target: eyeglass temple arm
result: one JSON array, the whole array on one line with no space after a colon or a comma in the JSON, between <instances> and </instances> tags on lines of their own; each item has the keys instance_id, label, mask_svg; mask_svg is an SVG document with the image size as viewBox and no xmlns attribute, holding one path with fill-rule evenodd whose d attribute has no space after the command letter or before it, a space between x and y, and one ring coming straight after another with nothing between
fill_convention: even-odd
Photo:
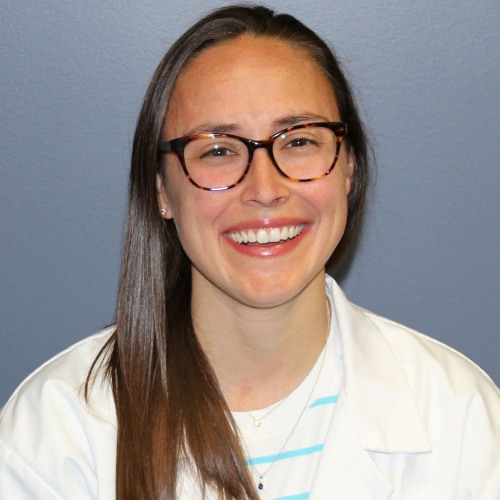
<instances>
[{"instance_id":1,"label":"eyeglass temple arm","mask_svg":"<svg viewBox=\"0 0 500 500\"><path fill-rule=\"evenodd\" d=\"M159 152L161 153L165 153L172 152L173 150L172 146L171 141L161 141L159 145Z\"/></svg>"}]
</instances>

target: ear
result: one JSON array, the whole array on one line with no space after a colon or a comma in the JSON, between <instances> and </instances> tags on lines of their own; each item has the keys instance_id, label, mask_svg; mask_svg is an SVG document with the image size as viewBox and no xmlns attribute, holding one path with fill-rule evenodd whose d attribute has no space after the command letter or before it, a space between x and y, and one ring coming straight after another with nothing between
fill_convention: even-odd
<instances>
[{"instance_id":1,"label":"ear","mask_svg":"<svg viewBox=\"0 0 500 500\"><path fill-rule=\"evenodd\" d=\"M352 186L352 183L356 166L356 160L355 151L353 147L351 147L348 153L347 163L346 168L346 178L345 183L346 193L349 194Z\"/></svg>"},{"instance_id":2,"label":"ear","mask_svg":"<svg viewBox=\"0 0 500 500\"><path fill-rule=\"evenodd\" d=\"M158 204L161 210L165 210L165 213L161 215L166 219L172 219L173 215L166 191L162 176L161 174L157 174L156 179Z\"/></svg>"}]
</instances>

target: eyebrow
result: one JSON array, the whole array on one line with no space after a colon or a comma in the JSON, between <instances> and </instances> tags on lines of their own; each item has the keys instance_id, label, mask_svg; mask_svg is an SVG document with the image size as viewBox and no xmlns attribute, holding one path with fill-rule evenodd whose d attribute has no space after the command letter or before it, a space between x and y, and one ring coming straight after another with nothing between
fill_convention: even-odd
<instances>
[{"instance_id":1,"label":"eyebrow","mask_svg":"<svg viewBox=\"0 0 500 500\"><path fill-rule=\"evenodd\" d=\"M199 125L191 129L183 135L187 136L208 133L232 133L238 130L238 125L231 123L208 123L208 122Z\"/></svg>"},{"instance_id":2,"label":"eyebrow","mask_svg":"<svg viewBox=\"0 0 500 500\"><path fill-rule=\"evenodd\" d=\"M332 121L327 118L323 116L312 113L300 113L286 116L276 119L273 123L273 128L285 128L306 122L325 122Z\"/></svg>"},{"instance_id":3,"label":"eyebrow","mask_svg":"<svg viewBox=\"0 0 500 500\"><path fill-rule=\"evenodd\" d=\"M280 117L272 122L272 128L278 131L285 128L306 122L326 122L330 120L324 116L312 113L299 113ZM183 136L211 133L234 133L239 131L241 127L235 123L224 123L206 122L195 127L186 132Z\"/></svg>"}]
</instances>

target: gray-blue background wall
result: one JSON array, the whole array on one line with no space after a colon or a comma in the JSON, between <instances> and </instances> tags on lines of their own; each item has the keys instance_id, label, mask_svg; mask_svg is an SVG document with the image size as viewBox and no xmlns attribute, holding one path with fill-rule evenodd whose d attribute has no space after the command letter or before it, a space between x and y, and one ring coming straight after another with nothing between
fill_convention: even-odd
<instances>
[{"instance_id":1,"label":"gray-blue background wall","mask_svg":"<svg viewBox=\"0 0 500 500\"><path fill-rule=\"evenodd\" d=\"M374 136L378 161L378 176L369 207L365 233L343 285L352 301L420 330L460 350L483 367L500 384L499 342L500 320L500 201L500 103L500 4L499 0L339 1L332 0L274 1L267 4L293 13L333 43L358 91L363 115ZM126 200L128 161L135 121L144 91L154 69L168 46L198 16L222 2L164 0L104 1L23 0L2 2L0 9L0 225L0 406L25 376L56 352L113 321Z\"/></svg>"}]
</instances>

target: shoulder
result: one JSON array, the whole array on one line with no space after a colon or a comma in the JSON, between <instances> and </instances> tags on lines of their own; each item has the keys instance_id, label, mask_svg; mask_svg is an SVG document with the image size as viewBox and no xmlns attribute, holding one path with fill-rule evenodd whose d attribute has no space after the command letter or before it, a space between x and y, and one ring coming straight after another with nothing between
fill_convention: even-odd
<instances>
[{"instance_id":1,"label":"shoulder","mask_svg":"<svg viewBox=\"0 0 500 500\"><path fill-rule=\"evenodd\" d=\"M20 406L30 406L33 410L42 408L51 401L53 402L59 398L67 400L77 396L86 381L89 371L95 359L114 331L114 327L109 327L74 344L47 361L25 379L12 395L0 413L0 422L7 418L11 411Z\"/></svg>"},{"instance_id":2,"label":"shoulder","mask_svg":"<svg viewBox=\"0 0 500 500\"><path fill-rule=\"evenodd\" d=\"M449 346L435 339L413 329L386 318L359 308L360 314L365 314L381 334L411 385L418 386L426 385L448 390L458 396L479 391L484 393L500 403L500 393L491 378L476 364L466 356Z\"/></svg>"},{"instance_id":3,"label":"shoulder","mask_svg":"<svg viewBox=\"0 0 500 500\"><path fill-rule=\"evenodd\" d=\"M378 364L375 354L388 354L403 372L410 385L415 385L415 389L422 388L426 382L435 387L447 387L452 391L473 391L479 387L500 400L498 389L490 378L481 368L468 358L453 348L441 342L411 328L367 310L350 302L332 278L327 277L327 288L332 298L337 319L342 325L340 334L357 360L382 372L384 367Z\"/></svg>"},{"instance_id":4,"label":"shoulder","mask_svg":"<svg viewBox=\"0 0 500 500\"><path fill-rule=\"evenodd\" d=\"M426 335L355 305L348 301L342 291L333 280L327 282L327 288L332 299L344 356L345 378L351 401L359 397L359 408L365 408L369 390L369 400L379 399L387 405L406 400L417 409L417 413L430 425L437 429L452 428L451 422L463 431L471 426L488 431L500 452L500 390L486 373L472 361L454 349ZM381 415L386 410L380 408ZM395 409L391 406L393 414Z\"/></svg>"},{"instance_id":5,"label":"shoulder","mask_svg":"<svg viewBox=\"0 0 500 500\"><path fill-rule=\"evenodd\" d=\"M0 495L15 492L19 498L31 498L30 489L49 492L43 498L80 498L81 488L87 491L95 491L97 475L104 470L112 478L115 472L107 463L114 465L114 454L116 438L116 417L111 390L105 378L97 377L89 393L88 402L85 398L84 386L92 364L113 333L114 328L110 327L73 345L48 361L28 377L13 394L0 414Z\"/></svg>"},{"instance_id":6,"label":"shoulder","mask_svg":"<svg viewBox=\"0 0 500 500\"><path fill-rule=\"evenodd\" d=\"M67 415L72 407L73 412L84 411L84 404L83 389L92 364L113 333L115 327L110 327L76 343L49 360L28 376L16 390L3 408L0 414L0 440L11 441L15 429L23 427L27 419L31 425L36 418L40 422L46 416L51 418L59 412L63 412ZM106 384L102 379L99 383L96 379L96 387L100 388L91 394L90 402L102 407L103 400L102 396L106 389Z\"/></svg>"},{"instance_id":7,"label":"shoulder","mask_svg":"<svg viewBox=\"0 0 500 500\"><path fill-rule=\"evenodd\" d=\"M449 486L451 491L468 491L476 498L496 498L500 487L500 391L485 372L465 356L448 346L417 331L366 310L349 302L335 282L327 279L327 291L332 301L344 358L343 389L342 395L345 409L364 447L373 452L382 467L385 463L389 475L395 473L392 461L387 459L391 453L412 457L405 472L407 481L413 473L417 485L426 477L439 476L441 487Z\"/></svg>"},{"instance_id":8,"label":"shoulder","mask_svg":"<svg viewBox=\"0 0 500 500\"><path fill-rule=\"evenodd\" d=\"M379 341L387 346L398 372L402 374L398 401L403 393L409 394L418 417L424 426L432 451L429 461L444 474L454 478L455 483L464 490L474 491L473 498L497 498L500 488L500 390L486 373L467 357L447 345L405 326L362 309L358 309L359 314L364 315L373 325L373 331L379 332ZM408 415L399 415L399 422L407 421Z\"/></svg>"}]
</instances>

